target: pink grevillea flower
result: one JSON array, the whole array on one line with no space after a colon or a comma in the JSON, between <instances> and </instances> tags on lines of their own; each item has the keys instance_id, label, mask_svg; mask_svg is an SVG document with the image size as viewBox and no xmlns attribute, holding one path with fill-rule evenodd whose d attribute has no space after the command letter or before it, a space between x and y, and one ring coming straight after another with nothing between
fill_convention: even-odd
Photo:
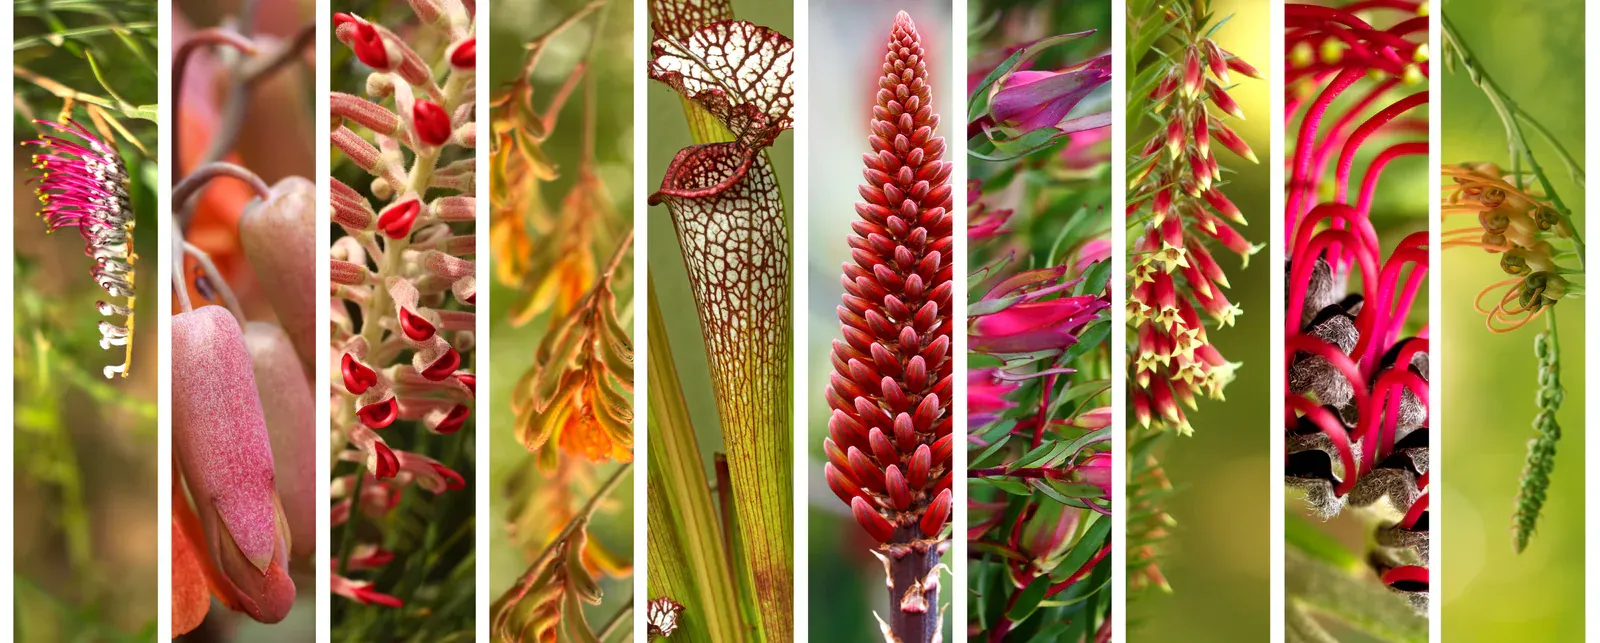
<instances>
[{"instance_id":1,"label":"pink grevillea flower","mask_svg":"<svg viewBox=\"0 0 1600 643\"><path fill-rule=\"evenodd\" d=\"M1055 71L1016 71L996 82L990 101L990 115L997 125L1023 132L1044 128L1055 128L1064 131L1076 131L1070 126L1063 126L1063 121L1084 98L1111 79L1111 56L1105 55Z\"/></svg>"},{"instance_id":2,"label":"pink grevillea flower","mask_svg":"<svg viewBox=\"0 0 1600 643\"><path fill-rule=\"evenodd\" d=\"M844 264L845 293L838 309L844 340L833 342L833 371L825 395L833 412L825 445L830 460L824 471L830 485L868 534L883 544L875 553L885 561L891 606L884 632L894 640L923 643L938 636L938 560L949 542L944 530L951 511L952 421L949 408L951 398L952 214L951 164L942 160L946 145L937 130L925 53L913 21L901 11L891 31L874 108L858 216L848 240L854 261Z\"/></svg>"},{"instance_id":3,"label":"pink grevillea flower","mask_svg":"<svg viewBox=\"0 0 1600 643\"><path fill-rule=\"evenodd\" d=\"M1369 215L1372 191L1388 161L1403 155L1424 154L1426 90L1414 89L1427 75L1425 2L1392 2L1373 10L1392 26L1376 28L1361 17L1336 8L1291 4L1286 9L1290 132L1294 132L1285 218L1290 233L1285 375L1288 379L1286 481L1305 490L1312 510L1328 517L1348 506L1363 507L1386 500L1403 519L1379 527L1378 550L1370 558L1387 583L1424 614L1427 606L1428 338L1404 336L1418 290L1427 272L1427 232L1412 233L1385 255ZM1359 190L1351 190L1356 158L1371 158ZM1358 292L1346 294L1347 284L1360 284Z\"/></svg>"},{"instance_id":4,"label":"pink grevillea flower","mask_svg":"<svg viewBox=\"0 0 1600 643\"><path fill-rule=\"evenodd\" d=\"M975 429L986 425L998 419L1002 413L1016 407L1017 403L1006 398L1020 386L1019 382L1002 378L999 369L971 369L968 374L968 429Z\"/></svg>"},{"instance_id":5,"label":"pink grevillea flower","mask_svg":"<svg viewBox=\"0 0 1600 643\"><path fill-rule=\"evenodd\" d=\"M350 14L335 15L336 37L373 70L365 85L367 97L335 93L329 105L334 124L331 141L340 153L373 177L370 196L335 179L332 188L334 220L341 232L331 249L332 319L330 359L339 376L330 387L334 452L339 461L359 463L365 471L346 485L361 488L359 502L368 503L368 490L376 484L390 500L411 483L434 494L464 489L465 481L454 469L421 453L395 448L380 432L398 440L414 435L408 428L425 429L430 437L449 439L465 426L475 399L475 377L464 368L473 355L476 293L473 228L474 121L475 41L471 11L461 0L429 0L409 3L423 29L438 30L440 38L415 40L434 44L427 57L383 26ZM335 567L335 593L369 604L399 606L400 601L343 575L361 566L353 559ZM343 523L362 514L349 511L355 489L335 488L334 497L347 499L334 510ZM351 127L366 128L371 136L358 135Z\"/></svg>"},{"instance_id":6,"label":"pink grevillea flower","mask_svg":"<svg viewBox=\"0 0 1600 643\"><path fill-rule=\"evenodd\" d=\"M108 379L120 374L126 378L131 364L135 286L133 230L135 221L129 194L129 178L124 164L116 150L72 120L62 122L34 121L38 125L67 136L45 134L24 143L41 149L31 159L38 173L37 194L43 206L40 212L50 232L63 228L77 228L85 243L85 254L95 261L90 276L114 301L97 301L97 310L102 316L123 319L121 324L104 321L99 322L101 348L125 347L123 364L105 366L102 373Z\"/></svg>"}]
</instances>

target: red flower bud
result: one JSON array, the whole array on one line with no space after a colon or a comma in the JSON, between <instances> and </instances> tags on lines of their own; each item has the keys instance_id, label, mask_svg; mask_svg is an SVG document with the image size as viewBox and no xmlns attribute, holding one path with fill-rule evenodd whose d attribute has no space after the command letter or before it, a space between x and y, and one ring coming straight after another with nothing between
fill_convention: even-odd
<instances>
[{"instance_id":1,"label":"red flower bud","mask_svg":"<svg viewBox=\"0 0 1600 643\"><path fill-rule=\"evenodd\" d=\"M389 426L398 417L398 405L394 397L390 397L385 400L364 406L357 411L358 416L363 425L372 429L379 429Z\"/></svg>"},{"instance_id":2,"label":"red flower bud","mask_svg":"<svg viewBox=\"0 0 1600 643\"><path fill-rule=\"evenodd\" d=\"M436 332L436 327L425 318L409 309L402 307L400 311L399 321L404 334L413 341L421 342L432 338Z\"/></svg>"},{"instance_id":3,"label":"red flower bud","mask_svg":"<svg viewBox=\"0 0 1600 643\"><path fill-rule=\"evenodd\" d=\"M449 56L450 62L453 68L467 70L475 68L475 38L470 38L455 45Z\"/></svg>"},{"instance_id":4,"label":"red flower bud","mask_svg":"<svg viewBox=\"0 0 1600 643\"><path fill-rule=\"evenodd\" d=\"M432 146L440 146L448 141L452 133L452 127L449 115L440 105L427 100L417 100L413 106L412 114L416 131L422 143Z\"/></svg>"},{"instance_id":5,"label":"red flower bud","mask_svg":"<svg viewBox=\"0 0 1600 643\"><path fill-rule=\"evenodd\" d=\"M880 542L887 542L893 536L894 528L881 515L876 512L866 500L858 496L851 499L851 507L853 515L859 524L875 539Z\"/></svg>"},{"instance_id":6,"label":"red flower bud","mask_svg":"<svg viewBox=\"0 0 1600 643\"><path fill-rule=\"evenodd\" d=\"M377 377L374 371L357 360L348 352L342 356L342 371L345 388L350 394L359 395L364 393L377 382Z\"/></svg>"},{"instance_id":7,"label":"red flower bud","mask_svg":"<svg viewBox=\"0 0 1600 643\"><path fill-rule=\"evenodd\" d=\"M460 365L461 361L459 353L452 347L431 364L420 372L423 377L431 381L441 381L451 376Z\"/></svg>"},{"instance_id":8,"label":"red flower bud","mask_svg":"<svg viewBox=\"0 0 1600 643\"><path fill-rule=\"evenodd\" d=\"M918 446L910 461L907 471L907 480L911 487L920 489L927 483L932 461L932 453L930 447L926 444Z\"/></svg>"},{"instance_id":9,"label":"red flower bud","mask_svg":"<svg viewBox=\"0 0 1600 643\"><path fill-rule=\"evenodd\" d=\"M420 199L410 198L389 206L383 210L378 219L378 227L386 236L392 239L402 239L409 235L421 209Z\"/></svg>"},{"instance_id":10,"label":"red flower bud","mask_svg":"<svg viewBox=\"0 0 1600 643\"><path fill-rule=\"evenodd\" d=\"M843 473L831 462L825 465L825 478L829 486L842 501L848 504L858 497L864 498L867 496L856 483Z\"/></svg>"},{"instance_id":11,"label":"red flower bud","mask_svg":"<svg viewBox=\"0 0 1600 643\"><path fill-rule=\"evenodd\" d=\"M346 13L340 13L333 16L336 28L347 25L351 26L349 45L354 53L361 62L375 69L386 71L390 68L390 59L381 35L376 27L362 18Z\"/></svg>"},{"instance_id":12,"label":"red flower bud","mask_svg":"<svg viewBox=\"0 0 1600 643\"><path fill-rule=\"evenodd\" d=\"M470 408L463 404L456 404L449 412L434 428L434 431L441 434L453 434L461 429L470 415Z\"/></svg>"},{"instance_id":13,"label":"red flower bud","mask_svg":"<svg viewBox=\"0 0 1600 643\"><path fill-rule=\"evenodd\" d=\"M921 531L927 538L935 538L940 535L949 517L951 509L951 493L950 489L945 489L931 502L922 517L920 524Z\"/></svg>"},{"instance_id":14,"label":"red flower bud","mask_svg":"<svg viewBox=\"0 0 1600 643\"><path fill-rule=\"evenodd\" d=\"M897 465L890 465L885 471L886 488L891 502L895 509L903 511L909 507L911 502L911 491L905 479Z\"/></svg>"}]
</instances>

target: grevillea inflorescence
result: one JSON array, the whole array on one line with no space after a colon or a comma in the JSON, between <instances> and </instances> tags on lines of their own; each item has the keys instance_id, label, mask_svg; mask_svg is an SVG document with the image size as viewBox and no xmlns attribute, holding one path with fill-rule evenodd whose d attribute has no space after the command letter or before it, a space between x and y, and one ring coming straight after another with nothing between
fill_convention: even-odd
<instances>
[{"instance_id":1,"label":"grevillea inflorescence","mask_svg":"<svg viewBox=\"0 0 1600 643\"><path fill-rule=\"evenodd\" d=\"M367 98L337 92L329 97L334 124L331 144L372 177L371 195L383 205L375 208L365 195L337 179L331 181L333 220L345 233L334 241L330 269L333 292L331 355L342 378L331 386L333 451L337 460L364 463L364 470L336 477L332 485L334 526L344 526L340 550L335 553L333 592L364 604L400 606L403 599L378 592L369 582L350 579L350 572L376 568L393 556L360 556L364 552L383 552L379 543L358 543L352 519L359 515L382 515L395 507L402 486L412 483L435 494L465 488L465 479L447 465L420 453L391 448L379 432L416 424L435 435L450 436L465 427L475 395L476 376L464 367L470 359L475 325L476 269L473 261L475 208L473 148L476 142L474 20L460 0L414 0L410 7L425 29L439 30L430 61L393 31L360 16L335 14L335 34L371 72L365 82ZM443 85L434 78L435 70L445 73Z\"/></svg>"},{"instance_id":2,"label":"grevillea inflorescence","mask_svg":"<svg viewBox=\"0 0 1600 643\"><path fill-rule=\"evenodd\" d=\"M831 375L825 395L833 414L828 423L826 481L870 536L882 544L874 553L883 561L888 579L890 614L882 632L889 641L926 642L939 637L939 557L949 544L945 529L951 512L952 421L951 416L952 194L943 138L938 136L925 51L913 21L903 12L897 15L889 39L873 108L858 216L847 239L853 260L844 264L842 305L837 307L844 338L833 342Z\"/></svg>"},{"instance_id":3,"label":"grevillea inflorescence","mask_svg":"<svg viewBox=\"0 0 1600 643\"><path fill-rule=\"evenodd\" d=\"M41 148L32 158L35 169L39 171L37 194L43 206L40 212L50 232L63 228L76 228L85 241L85 254L95 261L91 274L94 280L113 300L96 302L97 311L104 317L122 317L123 325L104 320L99 322L101 348L125 347L123 364L104 366L103 373L108 380L119 374L127 378L131 364L135 298L134 216L128 192L129 179L126 168L116 149L72 120L63 118L63 122L35 121L37 125L49 128L71 138L46 133L24 143Z\"/></svg>"},{"instance_id":4,"label":"grevillea inflorescence","mask_svg":"<svg viewBox=\"0 0 1600 643\"><path fill-rule=\"evenodd\" d=\"M1293 4L1286 7L1287 111L1291 141L1285 219L1288 241L1286 336L1286 482L1303 490L1309 507L1318 515L1329 518L1348 508L1385 504L1398 519L1381 517L1370 562L1385 585L1407 597L1420 614L1426 611L1428 592L1428 337L1405 335L1413 325L1413 304L1428 267L1426 231L1410 233L1385 255L1371 213L1377 184L1389 162L1404 156L1425 154L1427 90L1417 88L1428 75L1426 2L1393 2L1373 10L1388 27L1374 27L1360 16L1338 8ZM1357 159L1369 159L1360 184L1352 182ZM1426 201L1411 200L1418 211Z\"/></svg>"}]
</instances>

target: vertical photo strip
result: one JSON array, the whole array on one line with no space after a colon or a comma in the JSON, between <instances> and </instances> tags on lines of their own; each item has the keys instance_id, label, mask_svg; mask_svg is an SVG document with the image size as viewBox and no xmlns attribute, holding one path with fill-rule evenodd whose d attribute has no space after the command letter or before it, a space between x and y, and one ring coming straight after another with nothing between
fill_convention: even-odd
<instances>
[{"instance_id":1,"label":"vertical photo strip","mask_svg":"<svg viewBox=\"0 0 1600 643\"><path fill-rule=\"evenodd\" d=\"M14 475L5 481L14 504L10 524L13 563L10 640L26 642L73 640L134 641L156 637L159 556L158 349L155 298L148 283L156 274L159 108L156 81L160 56L156 1L109 2L95 11L57 11L38 3L15 3L12 9L13 56L12 225L6 232L15 241L12 262L12 406L8 407Z\"/></svg>"},{"instance_id":2,"label":"vertical photo strip","mask_svg":"<svg viewBox=\"0 0 1600 643\"><path fill-rule=\"evenodd\" d=\"M810 640L892 640L921 643L951 638L950 595L960 590L949 582L953 461L952 413L953 189L946 116L960 113L959 91L947 82L955 68L952 4L946 0L857 3L834 0L809 4L810 68L842 81L808 83L807 114L822 126L808 128L810 212L806 218L810 287L806 297L808 365L807 485L806 543Z\"/></svg>"},{"instance_id":3,"label":"vertical photo strip","mask_svg":"<svg viewBox=\"0 0 1600 643\"><path fill-rule=\"evenodd\" d=\"M1129 640L1229 641L1269 636L1269 522L1270 433L1256 429L1269 421L1269 262L1258 254L1268 240L1270 171L1259 159L1270 158L1269 83L1262 72L1268 55L1269 4L1262 0L1216 0L1209 2L1129 2L1127 20L1127 173L1126 240L1128 413L1126 423L1127 572Z\"/></svg>"},{"instance_id":4,"label":"vertical photo strip","mask_svg":"<svg viewBox=\"0 0 1600 643\"><path fill-rule=\"evenodd\" d=\"M1112 526L1126 517L1111 502L1113 424L1112 383L1112 180L1111 156L1113 63L1112 13L1120 6L1110 2L983 2L970 2L967 17L966 155L967 313L967 499L967 577L955 586L966 590L967 622L959 624L972 640L1108 641L1114 636L1112 576Z\"/></svg>"},{"instance_id":5,"label":"vertical photo strip","mask_svg":"<svg viewBox=\"0 0 1600 643\"><path fill-rule=\"evenodd\" d=\"M654 189L648 196L648 436L648 632L635 634L695 641L791 641L794 621L793 408L794 393L792 233L793 137L784 133L793 127L794 4L786 0L649 0L647 183Z\"/></svg>"},{"instance_id":6,"label":"vertical photo strip","mask_svg":"<svg viewBox=\"0 0 1600 643\"><path fill-rule=\"evenodd\" d=\"M1429 471L1430 340L1438 321L1429 316L1429 184L1430 21L1429 2L1399 1L1284 5L1284 57L1284 149L1277 158L1284 168L1283 238L1285 258L1284 399L1285 482L1283 569L1285 633L1290 640L1428 641L1430 592Z\"/></svg>"},{"instance_id":7,"label":"vertical photo strip","mask_svg":"<svg viewBox=\"0 0 1600 643\"><path fill-rule=\"evenodd\" d=\"M331 19L328 103L330 178L329 308L327 443L332 464L329 607L332 640L470 640L477 630L476 498L479 492L476 409L476 190L478 133L475 4L449 0L404 3L334 0Z\"/></svg>"},{"instance_id":8,"label":"vertical photo strip","mask_svg":"<svg viewBox=\"0 0 1600 643\"><path fill-rule=\"evenodd\" d=\"M1448 641L1581 640L1586 629L1585 582L1585 347L1585 106L1582 78L1585 64L1584 2L1561 1L1515 8L1492 2L1453 0L1442 11L1441 215L1445 377L1442 416L1446 428L1443 543L1442 632Z\"/></svg>"},{"instance_id":9,"label":"vertical photo strip","mask_svg":"<svg viewBox=\"0 0 1600 643\"><path fill-rule=\"evenodd\" d=\"M623 0L529 2L500 0L487 4L493 18L490 34L490 152L491 318L489 490L493 529L490 538L491 639L504 642L579 641L608 642L637 640L633 583L635 523L634 462L634 249L633 9Z\"/></svg>"},{"instance_id":10,"label":"vertical photo strip","mask_svg":"<svg viewBox=\"0 0 1600 643\"><path fill-rule=\"evenodd\" d=\"M171 611L173 636L193 641L315 636L318 604L315 568L317 516L323 506L316 477L321 437L311 385L316 373L316 270L315 15L301 6L181 2L172 7L170 120L174 130L166 133L177 160L172 169L172 245L159 256L172 268L170 321L172 489Z\"/></svg>"}]
</instances>

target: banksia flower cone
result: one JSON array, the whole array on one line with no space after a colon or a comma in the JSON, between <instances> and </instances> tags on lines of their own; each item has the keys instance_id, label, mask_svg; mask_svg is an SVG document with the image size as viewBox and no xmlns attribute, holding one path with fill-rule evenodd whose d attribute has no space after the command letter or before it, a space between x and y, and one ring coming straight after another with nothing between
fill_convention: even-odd
<instances>
[{"instance_id":1,"label":"banksia flower cone","mask_svg":"<svg viewBox=\"0 0 1600 643\"><path fill-rule=\"evenodd\" d=\"M935 135L939 119L933 112L929 75L919 36L911 19L903 12L897 16L887 47L873 113L860 202L848 241L853 261L844 265L842 305L838 308L844 339L833 342L833 372L825 395L833 412L828 425L826 480L864 529L881 544L879 554L889 575L890 615L883 632L890 641L925 642L938 635L937 568L951 506L951 317L952 236L950 164L943 161L944 141Z\"/></svg>"}]
</instances>

